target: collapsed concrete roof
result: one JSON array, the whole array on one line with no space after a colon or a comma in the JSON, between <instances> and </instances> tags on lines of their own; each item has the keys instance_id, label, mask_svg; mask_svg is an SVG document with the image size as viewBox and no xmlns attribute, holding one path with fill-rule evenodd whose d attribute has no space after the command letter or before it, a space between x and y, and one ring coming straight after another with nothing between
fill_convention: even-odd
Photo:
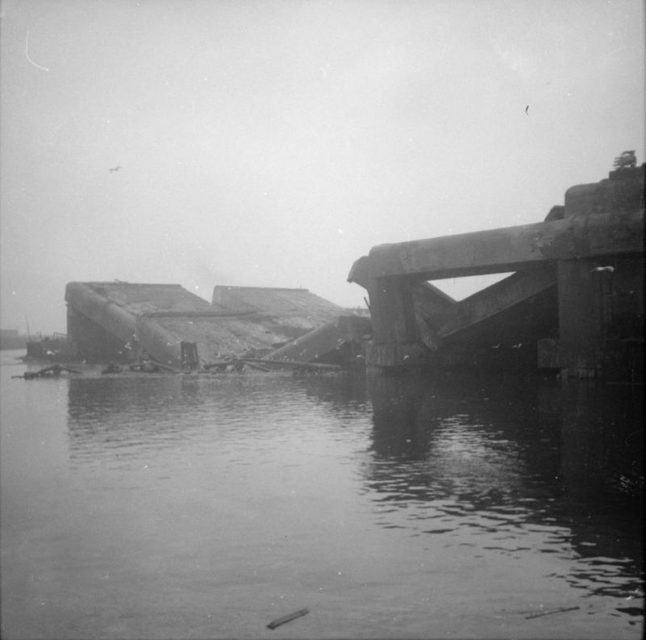
<instances>
[{"instance_id":1,"label":"collapsed concrete roof","mask_svg":"<svg viewBox=\"0 0 646 640\"><path fill-rule=\"evenodd\" d=\"M219 297L211 304L176 284L143 284L116 281L112 282L72 282L66 286L66 299L68 306L68 340L76 358L101 361L123 355L124 349L141 350L159 362L176 367L182 366L182 342L196 343L201 361L209 362L227 355L239 356L246 353L270 350L323 325L342 313L342 308L303 289L267 289L252 287L215 287Z\"/></svg>"},{"instance_id":2,"label":"collapsed concrete roof","mask_svg":"<svg viewBox=\"0 0 646 640\"><path fill-rule=\"evenodd\" d=\"M216 286L213 292L212 303L214 307L219 306L233 312L257 312L281 319L281 323L296 328L310 330L335 319L344 311L341 307L302 288L278 288L223 286Z\"/></svg>"}]
</instances>

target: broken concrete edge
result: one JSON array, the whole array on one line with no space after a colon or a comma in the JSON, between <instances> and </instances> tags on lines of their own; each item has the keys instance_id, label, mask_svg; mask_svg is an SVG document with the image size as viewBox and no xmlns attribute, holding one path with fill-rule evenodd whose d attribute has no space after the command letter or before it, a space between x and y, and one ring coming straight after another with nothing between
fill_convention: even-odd
<instances>
[{"instance_id":1,"label":"broken concrete edge","mask_svg":"<svg viewBox=\"0 0 646 640\"><path fill-rule=\"evenodd\" d=\"M568 217L549 221L411 241L378 245L372 248L367 256L360 257L352 266L347 279L369 290L373 279L414 276L422 280L429 280L517 271L555 261L640 252L644 252L644 208L637 210Z\"/></svg>"}]
</instances>

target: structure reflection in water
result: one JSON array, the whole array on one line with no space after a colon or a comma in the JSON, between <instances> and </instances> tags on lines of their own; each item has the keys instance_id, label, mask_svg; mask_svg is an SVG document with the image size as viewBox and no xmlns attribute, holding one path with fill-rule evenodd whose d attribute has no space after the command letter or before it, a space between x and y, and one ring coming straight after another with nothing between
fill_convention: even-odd
<instances>
[{"instance_id":1,"label":"structure reflection in water","mask_svg":"<svg viewBox=\"0 0 646 640\"><path fill-rule=\"evenodd\" d=\"M627 498L638 497L643 489L643 400L642 389L630 385L600 386L581 384L571 384L564 387L562 408L563 474L567 482L568 493L571 499L599 503L603 508L621 507Z\"/></svg>"},{"instance_id":2,"label":"structure reflection in water","mask_svg":"<svg viewBox=\"0 0 646 640\"><path fill-rule=\"evenodd\" d=\"M263 464L263 446L273 464L289 455L290 470L314 462L318 474L302 482L327 485L325 456L344 455L343 467L351 470L342 490L354 493L352 503L369 507L356 513L357 525L396 532L399 546L413 537L452 557L468 557L492 567L498 558L521 564L544 558L545 574L589 596L610 597L617 613L638 625L642 592L641 488L641 396L619 386L608 391L576 385L563 388L554 381L468 378L435 379L416 376L391 376L301 379L245 376L216 379L153 376L134 379L81 378L68 380L68 430L71 460L79 466L139 464L157 451L161 460L181 468L206 448L217 452L216 460L238 473L238 465ZM279 481L263 475L263 482Z\"/></svg>"},{"instance_id":3,"label":"structure reflection in water","mask_svg":"<svg viewBox=\"0 0 646 640\"><path fill-rule=\"evenodd\" d=\"M376 502L381 526L410 529L412 535L441 534L448 537L447 546L471 547L473 553L495 550L513 556L536 548L540 552L574 560L570 570L556 576L592 594L632 598L643 595L641 580L643 562L641 545L642 449L641 405L628 386L606 391L578 385L562 388L557 382L498 379L455 378L441 380L416 377L377 376L369 379L369 390L374 410L371 456L364 469L366 489ZM641 610L627 606L634 613Z\"/></svg>"},{"instance_id":4,"label":"structure reflection in water","mask_svg":"<svg viewBox=\"0 0 646 640\"><path fill-rule=\"evenodd\" d=\"M204 399L197 388L187 380L178 377L164 376L150 376L133 379L125 378L81 378L68 380L68 403L70 454L72 459L84 458L88 461L117 452L124 457L138 455L138 447L172 447L198 424Z\"/></svg>"}]
</instances>

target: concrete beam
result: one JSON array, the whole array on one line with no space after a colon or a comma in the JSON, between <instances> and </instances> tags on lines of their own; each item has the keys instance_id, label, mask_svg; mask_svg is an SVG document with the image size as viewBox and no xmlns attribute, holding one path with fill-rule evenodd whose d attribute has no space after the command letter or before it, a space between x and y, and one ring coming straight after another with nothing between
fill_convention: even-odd
<instances>
[{"instance_id":1,"label":"concrete beam","mask_svg":"<svg viewBox=\"0 0 646 640\"><path fill-rule=\"evenodd\" d=\"M443 324L437 328L438 339L445 339L497 315L551 287L555 287L557 280L556 268L550 265L544 268L521 271L516 273L457 303L445 316Z\"/></svg>"},{"instance_id":2,"label":"concrete beam","mask_svg":"<svg viewBox=\"0 0 646 640\"><path fill-rule=\"evenodd\" d=\"M431 350L435 350L441 345L441 340L437 333L437 327L441 326L445 318L450 315L458 303L452 298L430 283L422 281L420 282L411 282L410 286L412 295L415 317L420 337L423 343Z\"/></svg>"},{"instance_id":3,"label":"concrete beam","mask_svg":"<svg viewBox=\"0 0 646 640\"><path fill-rule=\"evenodd\" d=\"M644 252L644 209L629 212L598 214L591 216L577 216L539 223L400 243L380 245L370 251L368 258L360 258L353 266L348 279L365 287L369 279L397 276L416 276L429 280L514 271L534 267L552 261Z\"/></svg>"},{"instance_id":4,"label":"concrete beam","mask_svg":"<svg viewBox=\"0 0 646 640\"><path fill-rule=\"evenodd\" d=\"M181 340L166 330L144 314L137 316L114 302L97 294L92 288L83 283L77 282L71 282L66 285L66 299L68 307L81 314L121 342L126 343L134 340L153 358L162 363L181 367ZM68 330L72 340L78 340L71 326Z\"/></svg>"},{"instance_id":5,"label":"concrete beam","mask_svg":"<svg viewBox=\"0 0 646 640\"><path fill-rule=\"evenodd\" d=\"M99 295L82 282L71 282L66 285L65 299L68 305L105 330L125 343L132 339L136 333L136 317L113 302Z\"/></svg>"}]
</instances>

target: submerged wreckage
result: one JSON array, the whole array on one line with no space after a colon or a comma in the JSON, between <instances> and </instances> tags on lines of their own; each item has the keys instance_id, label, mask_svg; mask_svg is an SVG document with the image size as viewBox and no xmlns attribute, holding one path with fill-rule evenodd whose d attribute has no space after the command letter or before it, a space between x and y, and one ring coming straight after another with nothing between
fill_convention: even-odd
<instances>
[{"instance_id":1,"label":"submerged wreckage","mask_svg":"<svg viewBox=\"0 0 646 640\"><path fill-rule=\"evenodd\" d=\"M275 366L291 364L348 365L360 354L362 339L369 330L369 321L303 289L215 286L211 304L176 284L140 284L121 282L72 282L65 287L68 316L68 348L72 360L94 362L112 361L129 363L151 360L157 365L177 370L217 370L229 368L245 360L251 367L260 359Z\"/></svg>"}]
</instances>

